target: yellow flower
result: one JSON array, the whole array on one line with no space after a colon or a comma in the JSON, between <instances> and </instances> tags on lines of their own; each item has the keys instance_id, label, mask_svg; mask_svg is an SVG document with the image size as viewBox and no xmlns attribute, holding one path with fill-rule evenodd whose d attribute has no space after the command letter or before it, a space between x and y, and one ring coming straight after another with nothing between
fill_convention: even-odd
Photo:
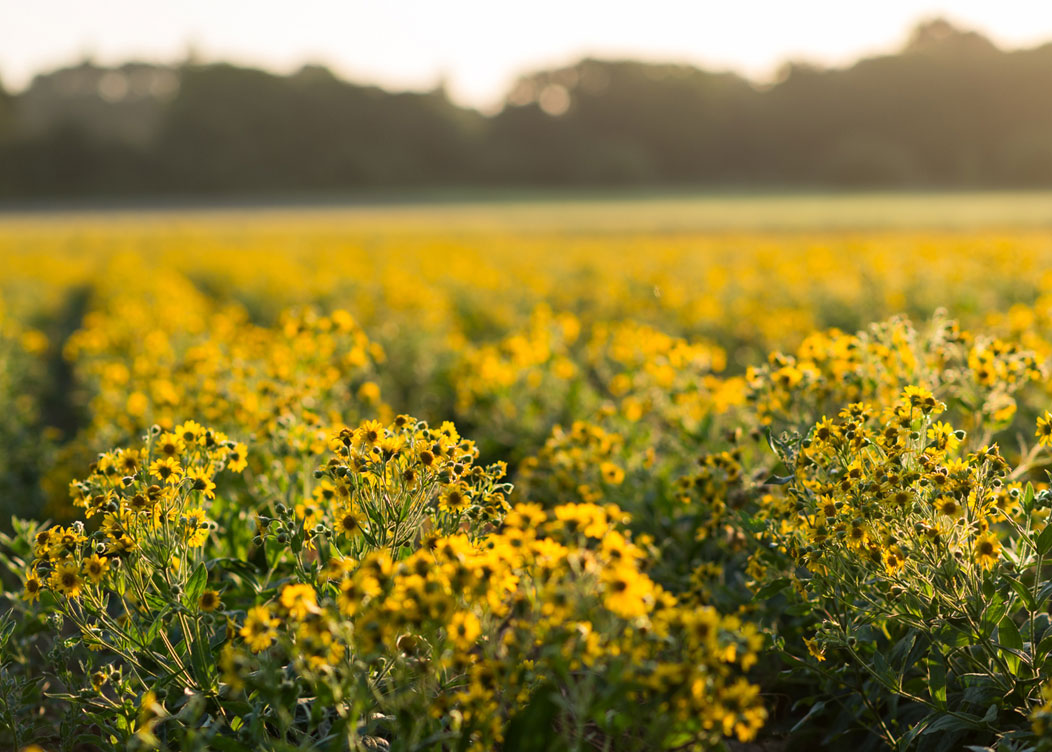
<instances>
[{"instance_id":1,"label":"yellow flower","mask_svg":"<svg viewBox=\"0 0 1052 752\"><path fill-rule=\"evenodd\" d=\"M199 598L198 605L201 611L207 612L211 612L217 609L221 604L220 596L217 591L209 589L204 591Z\"/></svg>"},{"instance_id":2,"label":"yellow flower","mask_svg":"<svg viewBox=\"0 0 1052 752\"><path fill-rule=\"evenodd\" d=\"M974 546L974 557L976 562L984 569L988 570L995 566L999 557L1001 546L996 536L992 533L986 533L976 539Z\"/></svg>"},{"instance_id":3,"label":"yellow flower","mask_svg":"<svg viewBox=\"0 0 1052 752\"><path fill-rule=\"evenodd\" d=\"M192 420L189 420L176 427L173 433L187 445L197 444L206 431L202 425Z\"/></svg>"},{"instance_id":4,"label":"yellow flower","mask_svg":"<svg viewBox=\"0 0 1052 752\"><path fill-rule=\"evenodd\" d=\"M468 650L473 646L481 631L479 619L472 611L458 611L451 616L448 633L460 650Z\"/></svg>"},{"instance_id":5,"label":"yellow flower","mask_svg":"<svg viewBox=\"0 0 1052 752\"><path fill-rule=\"evenodd\" d=\"M43 588L42 582L37 575L34 573L27 576L22 597L27 602L31 603L39 599L40 592Z\"/></svg>"},{"instance_id":6,"label":"yellow flower","mask_svg":"<svg viewBox=\"0 0 1052 752\"><path fill-rule=\"evenodd\" d=\"M245 662L245 656L233 647L232 643L228 642L223 645L218 663L224 682L234 691L243 690L245 683L240 670Z\"/></svg>"},{"instance_id":7,"label":"yellow flower","mask_svg":"<svg viewBox=\"0 0 1052 752\"><path fill-rule=\"evenodd\" d=\"M720 699L720 705L726 710L721 720L724 735L729 736L733 733L741 742L747 742L753 739L766 720L767 714L759 694L760 688L739 677L734 684L725 689Z\"/></svg>"},{"instance_id":8,"label":"yellow flower","mask_svg":"<svg viewBox=\"0 0 1052 752\"><path fill-rule=\"evenodd\" d=\"M141 454L138 450L128 449L123 449L118 451L117 460L117 465L124 474L129 475L133 475L138 471L141 461Z\"/></svg>"},{"instance_id":9,"label":"yellow flower","mask_svg":"<svg viewBox=\"0 0 1052 752\"><path fill-rule=\"evenodd\" d=\"M54 590L71 598L79 597L83 582L80 573L80 569L74 561L66 560L59 564L51 576L51 586Z\"/></svg>"},{"instance_id":10,"label":"yellow flower","mask_svg":"<svg viewBox=\"0 0 1052 752\"><path fill-rule=\"evenodd\" d=\"M293 584L284 586L280 596L280 603L293 619L300 621L306 618L307 614L320 612L317 603L315 590L309 584Z\"/></svg>"},{"instance_id":11,"label":"yellow flower","mask_svg":"<svg viewBox=\"0 0 1052 752\"><path fill-rule=\"evenodd\" d=\"M824 652L824 647L818 645L817 640L805 638L804 641L807 648L812 657L821 662L826 660Z\"/></svg>"},{"instance_id":12,"label":"yellow flower","mask_svg":"<svg viewBox=\"0 0 1052 752\"><path fill-rule=\"evenodd\" d=\"M328 561L324 570L325 575L327 579L332 580L338 579L351 573L357 565L357 561L353 558L349 556L343 556L335 553Z\"/></svg>"},{"instance_id":13,"label":"yellow flower","mask_svg":"<svg viewBox=\"0 0 1052 752\"><path fill-rule=\"evenodd\" d=\"M904 555L901 549L897 546L893 546L884 551L883 556L884 564L886 569L889 574L895 574L902 569L905 563Z\"/></svg>"},{"instance_id":14,"label":"yellow flower","mask_svg":"<svg viewBox=\"0 0 1052 752\"><path fill-rule=\"evenodd\" d=\"M936 509L940 514L955 518L960 517L963 513L963 507L957 500L949 496L945 496L936 500L935 505Z\"/></svg>"},{"instance_id":15,"label":"yellow flower","mask_svg":"<svg viewBox=\"0 0 1052 752\"><path fill-rule=\"evenodd\" d=\"M608 610L624 618L630 619L647 614L647 600L652 594L652 582L632 566L622 565L603 572L604 594L604 604Z\"/></svg>"},{"instance_id":16,"label":"yellow flower","mask_svg":"<svg viewBox=\"0 0 1052 752\"><path fill-rule=\"evenodd\" d=\"M208 537L210 529L210 524L205 515L204 509L189 509L184 512L186 523L184 529L184 536L189 547L198 547L203 546Z\"/></svg>"},{"instance_id":17,"label":"yellow flower","mask_svg":"<svg viewBox=\"0 0 1052 752\"><path fill-rule=\"evenodd\" d=\"M838 435L839 430L835 423L828 417L823 417L815 426L812 435L816 444L821 445L825 444Z\"/></svg>"},{"instance_id":18,"label":"yellow flower","mask_svg":"<svg viewBox=\"0 0 1052 752\"><path fill-rule=\"evenodd\" d=\"M347 537L354 537L362 534L362 521L358 514L352 509L348 507L340 510L336 516L334 523L336 532Z\"/></svg>"},{"instance_id":19,"label":"yellow flower","mask_svg":"<svg viewBox=\"0 0 1052 752\"><path fill-rule=\"evenodd\" d=\"M471 500L463 484L456 483L448 486L439 498L439 508L450 513L455 514L462 512L470 506Z\"/></svg>"},{"instance_id":20,"label":"yellow flower","mask_svg":"<svg viewBox=\"0 0 1052 752\"><path fill-rule=\"evenodd\" d=\"M155 446L156 450L165 458L174 458L180 456L185 450L185 445L182 439L178 436L170 432L166 432L159 437Z\"/></svg>"},{"instance_id":21,"label":"yellow flower","mask_svg":"<svg viewBox=\"0 0 1052 752\"><path fill-rule=\"evenodd\" d=\"M156 723L157 719L166 715L165 709L159 702L157 695L152 689L145 693L141 699L140 706L139 725L141 729L139 733L150 730Z\"/></svg>"},{"instance_id":22,"label":"yellow flower","mask_svg":"<svg viewBox=\"0 0 1052 752\"><path fill-rule=\"evenodd\" d=\"M84 560L83 565L83 572L93 583L98 584L103 580L109 569L109 560L94 553L92 556Z\"/></svg>"},{"instance_id":23,"label":"yellow flower","mask_svg":"<svg viewBox=\"0 0 1052 752\"><path fill-rule=\"evenodd\" d=\"M936 450L940 451L951 452L959 446L961 440L950 424L941 421L935 423L928 429L927 436Z\"/></svg>"},{"instance_id":24,"label":"yellow flower","mask_svg":"<svg viewBox=\"0 0 1052 752\"><path fill-rule=\"evenodd\" d=\"M623 482L625 475L624 470L613 462L605 461L600 464L599 468L603 479L607 483L613 485L619 485Z\"/></svg>"},{"instance_id":25,"label":"yellow flower","mask_svg":"<svg viewBox=\"0 0 1052 752\"><path fill-rule=\"evenodd\" d=\"M361 603L365 594L352 577L347 577L342 580L339 587L339 594L337 598L337 604L341 612L347 616L353 616Z\"/></svg>"},{"instance_id":26,"label":"yellow flower","mask_svg":"<svg viewBox=\"0 0 1052 752\"><path fill-rule=\"evenodd\" d=\"M175 457L167 457L162 459L158 459L152 462L149 469L152 476L170 485L176 485L182 477L183 471L178 459Z\"/></svg>"},{"instance_id":27,"label":"yellow flower","mask_svg":"<svg viewBox=\"0 0 1052 752\"><path fill-rule=\"evenodd\" d=\"M358 397L363 401L370 404L375 404L379 402L380 398L380 388L375 382L367 381L362 384L358 391Z\"/></svg>"},{"instance_id":28,"label":"yellow flower","mask_svg":"<svg viewBox=\"0 0 1052 752\"><path fill-rule=\"evenodd\" d=\"M279 624L279 620L271 616L268 606L260 605L248 610L244 624L239 633L252 651L257 653L267 648L273 643L277 636L276 626Z\"/></svg>"},{"instance_id":29,"label":"yellow flower","mask_svg":"<svg viewBox=\"0 0 1052 752\"><path fill-rule=\"evenodd\" d=\"M192 480L191 488L196 491L200 491L206 498L210 500L215 498L215 493L216 485L213 480L211 472L203 468L194 468L187 473L187 477Z\"/></svg>"},{"instance_id":30,"label":"yellow flower","mask_svg":"<svg viewBox=\"0 0 1052 752\"><path fill-rule=\"evenodd\" d=\"M356 445L360 447L370 447L376 445L384 435L384 429L383 424L376 420L370 420L362 423L355 432L354 436Z\"/></svg>"},{"instance_id":31,"label":"yellow flower","mask_svg":"<svg viewBox=\"0 0 1052 752\"><path fill-rule=\"evenodd\" d=\"M1036 424L1037 428L1035 435L1040 445L1052 447L1052 413L1046 411L1043 416L1039 417Z\"/></svg>"},{"instance_id":32,"label":"yellow flower","mask_svg":"<svg viewBox=\"0 0 1052 752\"><path fill-rule=\"evenodd\" d=\"M239 442L229 452L227 459L227 468L233 472L240 473L247 467L247 448L245 444Z\"/></svg>"}]
</instances>

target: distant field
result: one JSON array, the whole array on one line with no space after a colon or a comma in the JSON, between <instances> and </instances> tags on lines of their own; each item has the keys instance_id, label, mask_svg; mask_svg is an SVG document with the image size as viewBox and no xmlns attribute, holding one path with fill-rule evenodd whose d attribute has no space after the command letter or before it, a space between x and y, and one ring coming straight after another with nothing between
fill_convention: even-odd
<instances>
[{"instance_id":1,"label":"distant field","mask_svg":"<svg viewBox=\"0 0 1052 752\"><path fill-rule=\"evenodd\" d=\"M875 230L909 229L948 230L1052 228L1052 191L1013 192L729 194L671 194L620 193L604 195L533 195L509 194L421 197L314 204L278 203L252 205L220 202L211 207L200 204L130 208L121 206L68 209L41 207L28 211L0 211L0 223L20 223L28 216L36 223L43 214L51 221L83 223L87 226L153 215L178 223L210 218L276 221L311 218L367 230L382 229L384 233L441 229L525 232L577 231L588 232L657 232Z\"/></svg>"}]
</instances>

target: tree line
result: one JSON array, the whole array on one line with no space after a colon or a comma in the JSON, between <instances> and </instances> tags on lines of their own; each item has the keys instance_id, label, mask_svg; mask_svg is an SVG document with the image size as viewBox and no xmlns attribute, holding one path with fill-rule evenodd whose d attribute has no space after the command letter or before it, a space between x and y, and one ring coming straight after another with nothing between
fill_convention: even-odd
<instances>
[{"instance_id":1,"label":"tree line","mask_svg":"<svg viewBox=\"0 0 1052 752\"><path fill-rule=\"evenodd\" d=\"M288 77L222 63L168 66L134 63L108 68L86 63L40 75L18 95L0 91L0 196L8 198L214 194L246 195L312 195L385 188L478 186L915 187L1052 187L1052 44L1024 50L1003 51L982 36L937 20L918 25L901 50L836 69L788 63L774 83L759 85L733 73L708 71L689 66L585 59L572 66L525 75L508 92L501 111L489 116L453 104L443 89L422 93L395 93L342 80L323 67L308 66Z\"/></svg>"}]
</instances>

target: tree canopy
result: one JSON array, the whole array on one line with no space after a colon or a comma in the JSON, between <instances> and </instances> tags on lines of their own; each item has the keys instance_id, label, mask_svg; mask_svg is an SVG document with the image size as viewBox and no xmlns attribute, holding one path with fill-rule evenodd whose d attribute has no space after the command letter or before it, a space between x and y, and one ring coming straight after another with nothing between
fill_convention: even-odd
<instances>
[{"instance_id":1,"label":"tree canopy","mask_svg":"<svg viewBox=\"0 0 1052 752\"><path fill-rule=\"evenodd\" d=\"M423 93L394 93L341 80L323 67L309 66L287 77L223 63L170 66L131 63L109 69L89 62L40 75L20 94L0 93L0 194L9 198L189 194L314 194L387 187L522 185L526 186L681 185L715 187L1017 187L1052 186L1052 44L1004 52L982 36L935 19L917 27L901 51L830 70L798 62L785 65L777 81L761 86L733 73L707 71L684 65L584 59L572 66L524 75L508 92L502 109L490 117L454 104L442 89Z\"/></svg>"}]
</instances>

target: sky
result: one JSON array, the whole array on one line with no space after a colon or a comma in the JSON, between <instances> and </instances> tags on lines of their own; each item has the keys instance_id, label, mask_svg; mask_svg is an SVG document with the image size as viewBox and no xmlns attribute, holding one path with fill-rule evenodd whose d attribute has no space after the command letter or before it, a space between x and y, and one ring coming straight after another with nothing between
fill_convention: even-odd
<instances>
[{"instance_id":1,"label":"sky","mask_svg":"<svg viewBox=\"0 0 1052 752\"><path fill-rule=\"evenodd\" d=\"M839 0L649 0L645 3L615 0L292 0L0 0L0 80L8 90L20 90L38 73L89 57L101 65L136 59L166 63L185 59L190 49L203 60L227 60L288 73L307 63L323 63L348 80L378 84L390 89L430 90L443 81L455 101L485 110L494 109L519 74L574 62L585 56L689 63L712 69L732 69L758 80L769 79L787 59L830 65L846 64L857 57L896 50L918 20L942 16L961 26L982 31L1003 48L1024 47L1052 40L1052 3L1041 0L943 0L888 0L856 4Z\"/></svg>"}]
</instances>

